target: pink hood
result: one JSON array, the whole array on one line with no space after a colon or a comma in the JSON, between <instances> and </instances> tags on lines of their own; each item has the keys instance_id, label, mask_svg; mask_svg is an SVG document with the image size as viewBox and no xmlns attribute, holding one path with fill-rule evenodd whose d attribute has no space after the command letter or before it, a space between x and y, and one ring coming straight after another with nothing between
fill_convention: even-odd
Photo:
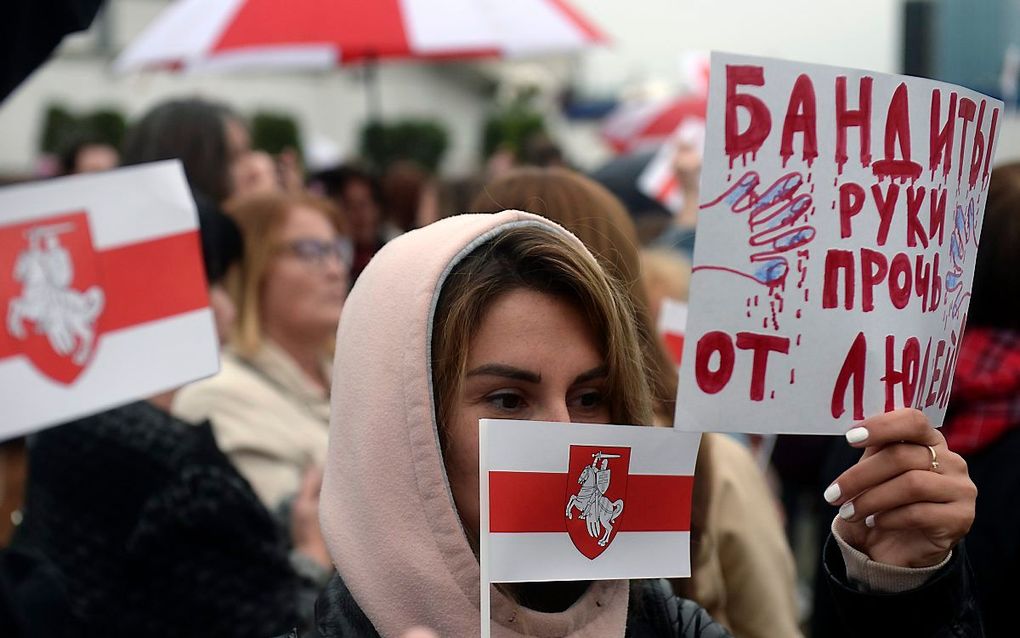
<instances>
[{"instance_id":1,"label":"pink hood","mask_svg":"<svg viewBox=\"0 0 1020 638\"><path fill-rule=\"evenodd\" d=\"M452 499L439 446L432 392L430 353L432 315L445 276L452 267L478 245L510 227L525 224L561 228L543 218L514 210L497 214L465 215L449 218L394 239L378 253L359 278L344 307L337 338L329 442L320 507L321 526L336 568L356 601L383 637L397 636L413 625L429 626L445 638L476 636L479 631L479 566L466 537ZM623 636L627 610L628 587L622 580L595 583L577 603L561 614L546 614L520 608L492 589L493 636Z\"/></svg>"}]
</instances>

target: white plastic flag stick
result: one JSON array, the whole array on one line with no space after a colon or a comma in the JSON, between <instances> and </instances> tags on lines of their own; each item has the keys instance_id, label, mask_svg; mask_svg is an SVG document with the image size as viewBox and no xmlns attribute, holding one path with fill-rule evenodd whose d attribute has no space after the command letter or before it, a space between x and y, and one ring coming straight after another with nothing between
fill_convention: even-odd
<instances>
[{"instance_id":1,"label":"white plastic flag stick","mask_svg":"<svg viewBox=\"0 0 1020 638\"><path fill-rule=\"evenodd\" d=\"M481 638L489 638L491 630L491 607L489 565L489 507L488 442L488 420L480 420L479 425L479 493L480 497L479 520L479 554L480 576L480 602Z\"/></svg>"}]
</instances>

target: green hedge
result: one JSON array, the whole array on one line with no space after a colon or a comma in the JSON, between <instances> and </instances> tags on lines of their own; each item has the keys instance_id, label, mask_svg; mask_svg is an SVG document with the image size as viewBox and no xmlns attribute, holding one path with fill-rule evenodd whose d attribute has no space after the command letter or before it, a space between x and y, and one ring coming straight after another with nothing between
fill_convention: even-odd
<instances>
[{"instance_id":1,"label":"green hedge","mask_svg":"<svg viewBox=\"0 0 1020 638\"><path fill-rule=\"evenodd\" d=\"M520 155L525 141L538 134L545 133L546 128L543 116L523 103L518 102L507 106L492 114L487 120L484 125L482 141L483 146L482 151L484 158L488 158L496 151L503 148L509 149L516 155Z\"/></svg>"},{"instance_id":2,"label":"green hedge","mask_svg":"<svg viewBox=\"0 0 1020 638\"><path fill-rule=\"evenodd\" d=\"M299 156L301 155L301 139L299 126L294 118L287 114L276 112L256 112L251 119L251 130L252 144L254 148L276 155L289 148L297 151Z\"/></svg>"},{"instance_id":3,"label":"green hedge","mask_svg":"<svg viewBox=\"0 0 1020 638\"><path fill-rule=\"evenodd\" d=\"M362 127L360 150L364 159L380 172L395 162L405 160L413 161L431 172L437 172L449 144L449 133L438 121L417 119L409 119L385 123L376 121L367 123Z\"/></svg>"},{"instance_id":4,"label":"green hedge","mask_svg":"<svg viewBox=\"0 0 1020 638\"><path fill-rule=\"evenodd\" d=\"M76 114L64 105L53 103L47 107L39 140L39 150L45 153L59 153L69 144L82 137L93 138L100 142L109 144L115 148L120 148L127 126L127 119L119 109L107 107L88 112Z\"/></svg>"}]
</instances>

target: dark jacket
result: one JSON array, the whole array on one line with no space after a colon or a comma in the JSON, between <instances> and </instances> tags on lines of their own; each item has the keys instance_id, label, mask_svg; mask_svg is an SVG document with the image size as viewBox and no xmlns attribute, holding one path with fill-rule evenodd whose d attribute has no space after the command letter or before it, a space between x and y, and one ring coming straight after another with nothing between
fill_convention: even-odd
<instances>
[{"instance_id":1,"label":"dark jacket","mask_svg":"<svg viewBox=\"0 0 1020 638\"><path fill-rule=\"evenodd\" d=\"M948 565L922 587L899 594L874 594L860 591L847 581L843 559L835 541L830 537L825 547L823 569L831 591L831 595L848 636L867 638L977 638L984 636L979 610L973 590L973 580L962 544L955 552ZM727 629L713 621L703 609L695 603L673 595L666 581L652 580L631 580L626 638L732 638ZM378 637L377 633L339 576L334 576L315 606L319 638ZM817 638L828 638L830 634L820 633Z\"/></svg>"},{"instance_id":2,"label":"dark jacket","mask_svg":"<svg viewBox=\"0 0 1020 638\"><path fill-rule=\"evenodd\" d=\"M141 401L41 432L29 439L29 470L23 522L15 535L14 545L42 553L63 576L75 627L71 634L77 638L134 636L245 638L273 636L295 625L297 578L290 566L286 540L268 511L218 448L208 425L192 427Z\"/></svg>"},{"instance_id":3,"label":"dark jacket","mask_svg":"<svg viewBox=\"0 0 1020 638\"><path fill-rule=\"evenodd\" d=\"M47 59L66 34L88 29L103 0L8 0L4 5L4 19L0 23L0 79L0 102L4 99L29 75Z\"/></svg>"},{"instance_id":4,"label":"dark jacket","mask_svg":"<svg viewBox=\"0 0 1020 638\"><path fill-rule=\"evenodd\" d=\"M984 482L1003 494L1020 492L1020 464L1015 463L1020 453L1020 431L1011 449L1002 446L993 454L1012 453L1005 459L1000 458L985 468L981 458L967 458L970 473L979 491L975 521L965 543L958 545L947 568L915 592L898 596L860 595L843 586L835 587L834 582L845 581L837 545L825 541L832 518L821 517L817 530L819 542L825 542L824 565L819 565L814 588L814 603L811 624L812 635L827 638L849 638L864 634L860 623L875 629L879 626L866 619L870 613L889 618L888 633L874 635L959 637L986 636L990 638L1017 636L1007 594L1018 590L1014 583L1020 542L1020 518L1010 514L1001 499L986 500ZM826 484L857 462L861 454L841 441L834 441L822 476L828 477ZM1004 548L1011 548L999 556L988 556L984 547L991 539L1007 532L1012 529L1013 539L1000 544ZM986 606L997 602L1005 615L992 626L985 621ZM982 600L980 594L994 582L995 599ZM931 623L943 628L942 633L919 633ZM992 477L987 471L997 466L1003 473ZM855 620L853 616L855 607L865 612ZM817 491L820 500L823 488L819 487ZM992 504L1000 511L992 511Z\"/></svg>"},{"instance_id":5,"label":"dark jacket","mask_svg":"<svg viewBox=\"0 0 1020 638\"><path fill-rule=\"evenodd\" d=\"M1020 399L1020 334L1014 331L970 324L962 340L954 376L952 394L942 429L949 447L964 456L971 479L978 489L974 522L965 540L967 559L973 571L973 593L980 609L985 633L989 638L1012 638L1018 635L1016 616L1017 573L1020 568L1020 515L1016 506L1020 498ZM817 583L813 626L815 636L844 637L844 619L836 611L823 583ZM834 440L815 492L820 502L823 489L860 458L860 452ZM818 529L819 538L828 531L828 520L824 530Z\"/></svg>"},{"instance_id":6,"label":"dark jacket","mask_svg":"<svg viewBox=\"0 0 1020 638\"><path fill-rule=\"evenodd\" d=\"M647 636L657 636L687 638L733 638L726 629L712 620L701 607L687 600L674 596L667 581L663 580L631 580L626 633L627 638L639 638ZM335 575L320 597L316 607L318 633L321 638L380 638L369 620L361 610L339 576Z\"/></svg>"}]
</instances>

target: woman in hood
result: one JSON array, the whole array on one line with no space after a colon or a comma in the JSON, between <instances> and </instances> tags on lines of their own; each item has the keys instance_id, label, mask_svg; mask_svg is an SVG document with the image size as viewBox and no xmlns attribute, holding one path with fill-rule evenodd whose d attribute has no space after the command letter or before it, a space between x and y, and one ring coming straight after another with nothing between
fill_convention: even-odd
<instances>
[{"instance_id":1,"label":"woman in hood","mask_svg":"<svg viewBox=\"0 0 1020 638\"><path fill-rule=\"evenodd\" d=\"M526 213L508 211L493 215L466 215L447 219L392 240L366 268L346 303L337 339L329 444L320 510L322 528L338 574L320 601L319 632L325 636L395 636L422 624L447 637L476 635L480 626L478 544L478 418L495 418L604 423L652 423L652 403L629 298L577 239L552 222ZM842 543L832 556L835 594L851 613L866 600L870 616L858 620L873 636L895 626L904 599L931 605L922 618L910 617L911 635L938 636L943 627L980 625L971 606L936 605L934 601L969 595L963 558L950 551L969 526L974 498L964 465L945 446L940 435L914 413L900 411L860 424L867 438L854 437L873 462L862 462L837 480L847 498L869 490L886 500L858 497L865 504L841 531L855 547ZM699 608L674 597L656 581L529 583L492 590L493 636L728 636ZM926 445L936 446L943 469L932 478L946 508L924 511L907 531L863 522L879 504L895 523L893 510L930 499L926 490L889 494L887 478L928 464L906 452L882 453L892 441L907 441L927 455ZM872 596L857 590L867 586L907 594Z\"/></svg>"},{"instance_id":2,"label":"woman in hood","mask_svg":"<svg viewBox=\"0 0 1020 638\"><path fill-rule=\"evenodd\" d=\"M786 539L776 504L765 477L750 452L726 434L707 433L701 437L692 497L691 534L692 578L671 580L677 594L697 602L718 622L742 638L799 638L794 559ZM655 329L650 302L644 286L637 231L623 204L600 184L567 168L515 168L485 186L472 203L472 211L493 212L509 208L528 210L559 223L576 236L623 285L635 310L636 326L651 389L655 425L672 426L677 388L677 369Z\"/></svg>"}]
</instances>

